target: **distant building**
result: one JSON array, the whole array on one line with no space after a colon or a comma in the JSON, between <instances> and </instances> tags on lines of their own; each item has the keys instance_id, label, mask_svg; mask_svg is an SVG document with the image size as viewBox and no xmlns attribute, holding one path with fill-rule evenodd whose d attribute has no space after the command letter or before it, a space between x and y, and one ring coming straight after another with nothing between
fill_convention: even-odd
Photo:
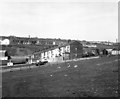
<instances>
[{"instance_id":1,"label":"distant building","mask_svg":"<svg viewBox=\"0 0 120 99\"><path fill-rule=\"evenodd\" d=\"M0 50L0 60L8 60L8 58L5 53L8 51L5 50Z\"/></svg>"},{"instance_id":2,"label":"distant building","mask_svg":"<svg viewBox=\"0 0 120 99\"><path fill-rule=\"evenodd\" d=\"M54 40L53 45L55 45L55 41Z\"/></svg>"},{"instance_id":3,"label":"distant building","mask_svg":"<svg viewBox=\"0 0 120 99\"><path fill-rule=\"evenodd\" d=\"M111 54L113 49L106 49L108 52L108 54Z\"/></svg>"},{"instance_id":4,"label":"distant building","mask_svg":"<svg viewBox=\"0 0 120 99\"><path fill-rule=\"evenodd\" d=\"M84 44L82 45L85 47L92 47L96 48L98 46L94 44L88 44L90 45Z\"/></svg>"},{"instance_id":5,"label":"distant building","mask_svg":"<svg viewBox=\"0 0 120 99\"><path fill-rule=\"evenodd\" d=\"M8 39L2 39L4 40L0 39L0 45L9 45L10 44L10 40Z\"/></svg>"},{"instance_id":6,"label":"distant building","mask_svg":"<svg viewBox=\"0 0 120 99\"><path fill-rule=\"evenodd\" d=\"M8 61L8 57L6 56L6 52L8 51L4 50L0 50L0 59L1 63L0 66L3 65L7 65Z\"/></svg>"},{"instance_id":7,"label":"distant building","mask_svg":"<svg viewBox=\"0 0 120 99\"><path fill-rule=\"evenodd\" d=\"M30 45L28 44L37 45L52 45L50 46L55 45L56 45L60 46L66 44L66 43L68 41L64 40L59 39L61 40L57 39L49 39L37 38L33 38L19 37L15 37L12 36L8 37L0 37L6 39L6 38L10 41L9 44L13 45L17 44ZM0 45L2 42L2 40L0 40Z\"/></svg>"},{"instance_id":8,"label":"distant building","mask_svg":"<svg viewBox=\"0 0 120 99\"><path fill-rule=\"evenodd\" d=\"M120 50L116 49L113 49L111 53L113 55L120 55Z\"/></svg>"}]
</instances>

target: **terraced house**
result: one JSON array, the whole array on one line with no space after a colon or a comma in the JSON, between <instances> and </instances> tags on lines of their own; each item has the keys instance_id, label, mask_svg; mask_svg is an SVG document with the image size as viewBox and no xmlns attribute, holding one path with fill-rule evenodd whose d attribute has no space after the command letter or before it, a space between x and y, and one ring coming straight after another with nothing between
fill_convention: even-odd
<instances>
[{"instance_id":1,"label":"terraced house","mask_svg":"<svg viewBox=\"0 0 120 99\"><path fill-rule=\"evenodd\" d=\"M83 47L81 43L77 41L73 41L65 45L56 47L55 48L51 48L46 50L44 50L40 52L34 53L34 58L41 60L45 59L49 61L50 62L54 62L66 60L70 59L81 58L82 56L83 51Z\"/></svg>"}]
</instances>

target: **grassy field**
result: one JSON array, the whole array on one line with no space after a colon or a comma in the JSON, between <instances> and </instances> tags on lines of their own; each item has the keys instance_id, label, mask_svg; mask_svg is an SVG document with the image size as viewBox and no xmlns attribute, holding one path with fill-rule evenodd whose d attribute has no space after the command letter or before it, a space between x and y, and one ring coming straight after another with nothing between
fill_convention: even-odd
<instances>
[{"instance_id":1,"label":"grassy field","mask_svg":"<svg viewBox=\"0 0 120 99\"><path fill-rule=\"evenodd\" d=\"M7 72L2 74L2 93L3 97L117 97L118 95L118 64L117 59L119 59L115 56L111 56L113 57L104 57L97 59L86 60L80 61L75 61L69 62L70 66L69 67L68 62L64 63L50 65L44 66L38 68L22 70L22 71Z\"/></svg>"}]
</instances>

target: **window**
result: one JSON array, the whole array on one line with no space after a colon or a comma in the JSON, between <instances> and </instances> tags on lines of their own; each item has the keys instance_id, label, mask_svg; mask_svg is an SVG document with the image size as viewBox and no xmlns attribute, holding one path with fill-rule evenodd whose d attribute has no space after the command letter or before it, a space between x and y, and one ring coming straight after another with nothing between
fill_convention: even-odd
<instances>
[{"instance_id":1,"label":"window","mask_svg":"<svg viewBox=\"0 0 120 99\"><path fill-rule=\"evenodd\" d=\"M70 46L66 46L66 52L70 52Z\"/></svg>"}]
</instances>

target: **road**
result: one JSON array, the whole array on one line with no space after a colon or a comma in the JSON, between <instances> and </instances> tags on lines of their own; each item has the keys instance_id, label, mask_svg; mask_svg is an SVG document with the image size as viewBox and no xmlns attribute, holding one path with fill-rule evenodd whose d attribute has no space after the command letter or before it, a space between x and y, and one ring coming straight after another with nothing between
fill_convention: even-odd
<instances>
[{"instance_id":1,"label":"road","mask_svg":"<svg viewBox=\"0 0 120 99\"><path fill-rule=\"evenodd\" d=\"M99 58L99 56L94 57L82 58L77 59L69 60L68 60L57 62L52 62L48 63L45 65L37 66L34 64L20 64L12 66L1 66L0 72L2 73L3 72L9 72L21 70L29 69L41 67L45 67L49 65L55 64L68 62L75 61L80 61L84 60L91 59Z\"/></svg>"}]
</instances>

